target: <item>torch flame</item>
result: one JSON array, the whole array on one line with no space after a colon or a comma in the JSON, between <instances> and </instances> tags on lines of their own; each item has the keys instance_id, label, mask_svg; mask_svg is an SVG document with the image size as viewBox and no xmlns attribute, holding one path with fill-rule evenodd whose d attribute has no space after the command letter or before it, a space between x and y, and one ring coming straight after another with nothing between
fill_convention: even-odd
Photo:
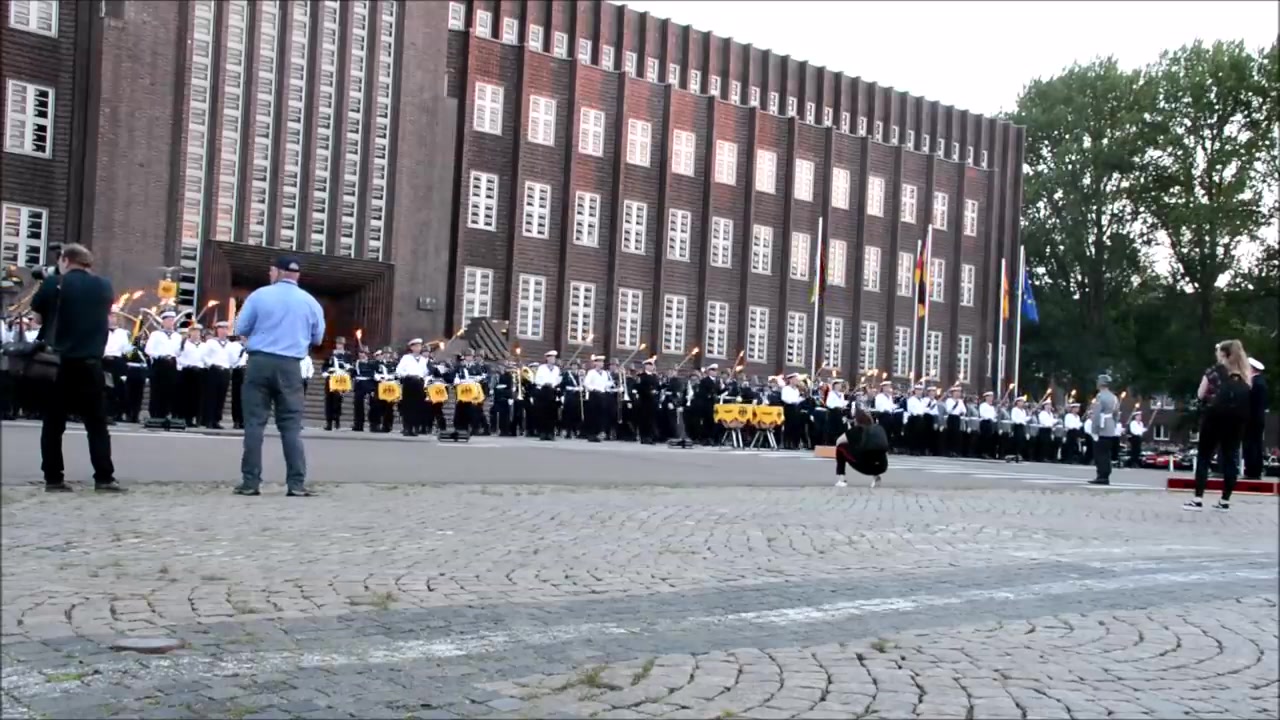
<instances>
[{"instance_id":1,"label":"torch flame","mask_svg":"<svg viewBox=\"0 0 1280 720\"><path fill-rule=\"evenodd\" d=\"M362 340L362 329L357 328L354 334L357 340L358 341Z\"/></svg>"},{"instance_id":2,"label":"torch flame","mask_svg":"<svg viewBox=\"0 0 1280 720\"><path fill-rule=\"evenodd\" d=\"M215 300L209 300L206 305L206 309L211 308L220 304L219 300L213 299Z\"/></svg>"}]
</instances>

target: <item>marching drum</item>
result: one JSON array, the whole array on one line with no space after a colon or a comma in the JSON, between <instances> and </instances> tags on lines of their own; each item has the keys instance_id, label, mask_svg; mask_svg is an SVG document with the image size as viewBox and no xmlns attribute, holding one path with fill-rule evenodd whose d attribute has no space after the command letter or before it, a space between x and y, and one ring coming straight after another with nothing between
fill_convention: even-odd
<instances>
[{"instance_id":1,"label":"marching drum","mask_svg":"<svg viewBox=\"0 0 1280 720\"><path fill-rule=\"evenodd\" d=\"M377 396L379 400L390 403L396 403L400 401L402 397L402 388L399 382L391 380L385 380L378 383L377 390Z\"/></svg>"},{"instance_id":2,"label":"marching drum","mask_svg":"<svg viewBox=\"0 0 1280 720\"><path fill-rule=\"evenodd\" d=\"M1066 435L1066 430L1065 426L1058 425L1053 428L1053 438L1056 440L1061 440L1065 439Z\"/></svg>"},{"instance_id":3,"label":"marching drum","mask_svg":"<svg viewBox=\"0 0 1280 720\"><path fill-rule=\"evenodd\" d=\"M346 393L352 391L352 380L350 375L344 372L338 372L328 377L328 391L333 392Z\"/></svg>"},{"instance_id":4,"label":"marching drum","mask_svg":"<svg viewBox=\"0 0 1280 720\"><path fill-rule=\"evenodd\" d=\"M466 382L458 385L456 391L457 402L471 404L482 404L485 398L483 390L478 382Z\"/></svg>"},{"instance_id":5,"label":"marching drum","mask_svg":"<svg viewBox=\"0 0 1280 720\"><path fill-rule=\"evenodd\" d=\"M999 426L999 435L1012 435L1012 429L1013 425L1011 420L1000 420L998 424Z\"/></svg>"},{"instance_id":6,"label":"marching drum","mask_svg":"<svg viewBox=\"0 0 1280 720\"><path fill-rule=\"evenodd\" d=\"M430 402L434 404L442 404L446 402L448 398L448 391L447 386L441 383L433 383L426 388L426 395Z\"/></svg>"},{"instance_id":7,"label":"marching drum","mask_svg":"<svg viewBox=\"0 0 1280 720\"><path fill-rule=\"evenodd\" d=\"M980 431L981 421L980 417L966 417L964 420L964 431L970 433L976 433Z\"/></svg>"}]
</instances>

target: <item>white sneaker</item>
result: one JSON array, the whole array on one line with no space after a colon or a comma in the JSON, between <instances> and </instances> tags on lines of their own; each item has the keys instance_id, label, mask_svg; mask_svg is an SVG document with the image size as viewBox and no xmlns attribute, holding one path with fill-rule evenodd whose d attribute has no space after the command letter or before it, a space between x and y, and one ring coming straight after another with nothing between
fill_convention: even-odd
<instances>
[{"instance_id":1,"label":"white sneaker","mask_svg":"<svg viewBox=\"0 0 1280 720\"><path fill-rule=\"evenodd\" d=\"M835 487L842 488L848 485L844 478L840 478L835 482Z\"/></svg>"},{"instance_id":2,"label":"white sneaker","mask_svg":"<svg viewBox=\"0 0 1280 720\"><path fill-rule=\"evenodd\" d=\"M881 482L881 477L877 475L872 479L871 483L871 487L874 488L879 487Z\"/></svg>"}]
</instances>

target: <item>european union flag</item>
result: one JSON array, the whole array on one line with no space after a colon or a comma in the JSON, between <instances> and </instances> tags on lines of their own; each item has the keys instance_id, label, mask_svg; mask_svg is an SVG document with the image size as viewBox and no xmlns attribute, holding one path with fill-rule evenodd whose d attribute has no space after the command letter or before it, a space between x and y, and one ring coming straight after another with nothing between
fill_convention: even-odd
<instances>
[{"instance_id":1,"label":"european union flag","mask_svg":"<svg viewBox=\"0 0 1280 720\"><path fill-rule=\"evenodd\" d=\"M1024 319L1033 324L1038 324L1038 310L1028 273L1024 270L1022 281L1023 285L1022 290L1022 306L1021 311Z\"/></svg>"}]
</instances>

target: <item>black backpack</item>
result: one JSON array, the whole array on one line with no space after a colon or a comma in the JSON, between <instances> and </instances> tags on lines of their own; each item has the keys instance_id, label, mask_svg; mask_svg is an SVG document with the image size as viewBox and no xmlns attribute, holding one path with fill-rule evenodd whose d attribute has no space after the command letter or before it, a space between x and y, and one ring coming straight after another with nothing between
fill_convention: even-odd
<instances>
[{"instance_id":1,"label":"black backpack","mask_svg":"<svg viewBox=\"0 0 1280 720\"><path fill-rule=\"evenodd\" d=\"M1236 373L1228 373L1224 370L1221 377L1221 381L1211 404L1211 408L1214 414L1221 417L1244 418L1248 413L1250 394L1250 385L1248 380Z\"/></svg>"}]
</instances>

